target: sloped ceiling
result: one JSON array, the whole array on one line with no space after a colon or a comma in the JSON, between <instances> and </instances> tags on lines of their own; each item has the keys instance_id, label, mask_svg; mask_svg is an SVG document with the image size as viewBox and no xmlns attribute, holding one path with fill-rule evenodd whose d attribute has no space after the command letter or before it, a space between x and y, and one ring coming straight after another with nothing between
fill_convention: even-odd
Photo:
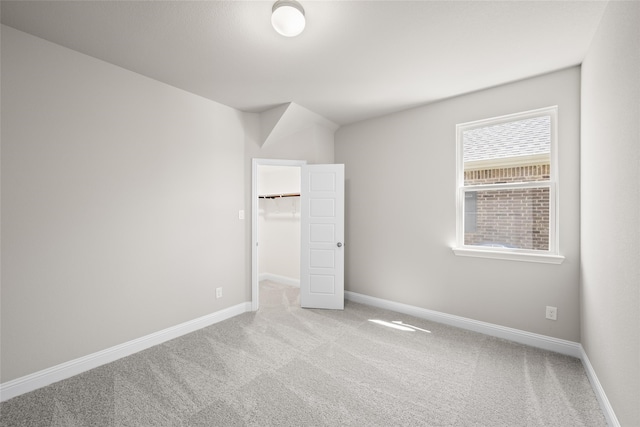
<instances>
[{"instance_id":1,"label":"sloped ceiling","mask_svg":"<svg viewBox=\"0 0 640 427\"><path fill-rule=\"evenodd\" d=\"M297 132L315 125L323 127L331 131L337 130L338 125L311 111L294 103L288 103L265 111L260 114L261 142L262 146L269 145Z\"/></svg>"},{"instance_id":2,"label":"sloped ceiling","mask_svg":"<svg viewBox=\"0 0 640 427\"><path fill-rule=\"evenodd\" d=\"M284 38L270 27L271 1L1 1L2 23L243 111L260 112L292 102L337 124L346 124L446 98L580 64L584 57L607 2L587 1L302 1L307 17L307 27L299 38Z\"/></svg>"}]
</instances>

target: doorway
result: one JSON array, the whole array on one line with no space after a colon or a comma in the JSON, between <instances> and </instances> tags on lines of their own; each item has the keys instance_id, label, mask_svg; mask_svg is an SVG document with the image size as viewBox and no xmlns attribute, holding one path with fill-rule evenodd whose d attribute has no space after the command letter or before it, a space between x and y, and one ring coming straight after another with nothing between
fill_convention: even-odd
<instances>
[{"instance_id":1,"label":"doorway","mask_svg":"<svg viewBox=\"0 0 640 427\"><path fill-rule=\"evenodd\" d=\"M300 167L307 162L302 160L253 159L252 166L252 311L259 309L259 284L261 279L268 279L292 285L299 285L300 253Z\"/></svg>"}]
</instances>

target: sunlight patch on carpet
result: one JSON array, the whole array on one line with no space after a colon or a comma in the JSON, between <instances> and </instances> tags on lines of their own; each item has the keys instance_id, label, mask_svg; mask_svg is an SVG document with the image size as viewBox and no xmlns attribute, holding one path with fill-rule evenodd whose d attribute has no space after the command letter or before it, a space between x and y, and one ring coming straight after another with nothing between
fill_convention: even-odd
<instances>
[{"instance_id":1,"label":"sunlight patch on carpet","mask_svg":"<svg viewBox=\"0 0 640 427\"><path fill-rule=\"evenodd\" d=\"M390 322L382 320L376 319L369 319L369 321L376 324L403 331L411 332L420 331L428 333L432 332L412 325L406 324L401 321L394 321Z\"/></svg>"}]
</instances>

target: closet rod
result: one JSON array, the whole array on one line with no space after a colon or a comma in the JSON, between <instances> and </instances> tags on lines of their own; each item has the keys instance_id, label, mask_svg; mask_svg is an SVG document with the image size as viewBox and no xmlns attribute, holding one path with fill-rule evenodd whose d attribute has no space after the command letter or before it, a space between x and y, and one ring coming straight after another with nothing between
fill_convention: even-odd
<instances>
[{"instance_id":1,"label":"closet rod","mask_svg":"<svg viewBox=\"0 0 640 427\"><path fill-rule=\"evenodd\" d=\"M274 199L278 198L295 197L299 197L301 193L286 193L282 194L275 194L259 195L258 197L261 199Z\"/></svg>"}]
</instances>

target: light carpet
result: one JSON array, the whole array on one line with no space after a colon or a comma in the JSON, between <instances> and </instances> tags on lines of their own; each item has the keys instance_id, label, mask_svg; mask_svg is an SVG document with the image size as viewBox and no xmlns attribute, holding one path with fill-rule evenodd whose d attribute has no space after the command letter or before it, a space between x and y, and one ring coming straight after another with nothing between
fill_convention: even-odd
<instances>
[{"instance_id":1,"label":"light carpet","mask_svg":"<svg viewBox=\"0 0 640 427\"><path fill-rule=\"evenodd\" d=\"M298 288L262 281L260 311L241 315L0 404L0 426L431 426L607 426L582 365L578 359L389 311L347 301L344 311L300 309Z\"/></svg>"}]
</instances>

